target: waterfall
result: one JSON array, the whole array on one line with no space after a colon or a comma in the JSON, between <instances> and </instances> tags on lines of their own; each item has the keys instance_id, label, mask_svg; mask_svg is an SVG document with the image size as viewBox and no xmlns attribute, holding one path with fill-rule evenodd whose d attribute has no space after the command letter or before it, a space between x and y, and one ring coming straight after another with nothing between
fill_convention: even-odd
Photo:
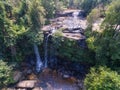
<instances>
[{"instance_id":1,"label":"waterfall","mask_svg":"<svg viewBox=\"0 0 120 90\"><path fill-rule=\"evenodd\" d=\"M45 60L44 67L47 68L48 66L48 42L49 36L53 34L53 32L54 34L56 29L55 28L51 28L51 30L48 34L44 34L45 36L44 37L45 41L44 52L45 50L44 57L44 62Z\"/></svg>"},{"instance_id":2,"label":"waterfall","mask_svg":"<svg viewBox=\"0 0 120 90\"><path fill-rule=\"evenodd\" d=\"M65 20L64 21L65 25L66 24L69 29L69 30L73 30L73 28L79 28L80 26L80 22L78 18L79 12L80 11L75 11L72 13L72 17L69 17Z\"/></svg>"},{"instance_id":3,"label":"waterfall","mask_svg":"<svg viewBox=\"0 0 120 90\"><path fill-rule=\"evenodd\" d=\"M38 73L41 69L43 64L41 60L41 58L39 52L38 47L34 42L34 50L36 57L36 61L37 59L36 64L36 70Z\"/></svg>"},{"instance_id":4,"label":"waterfall","mask_svg":"<svg viewBox=\"0 0 120 90\"><path fill-rule=\"evenodd\" d=\"M45 48L44 46L45 51L44 49L45 53L44 57L45 63L45 68L47 68L48 60L48 43L49 33L46 37L45 35Z\"/></svg>"},{"instance_id":5,"label":"waterfall","mask_svg":"<svg viewBox=\"0 0 120 90\"><path fill-rule=\"evenodd\" d=\"M77 11L73 12L72 17L73 15L73 28L78 28L79 26L78 17L79 13L80 12Z\"/></svg>"},{"instance_id":6,"label":"waterfall","mask_svg":"<svg viewBox=\"0 0 120 90\"><path fill-rule=\"evenodd\" d=\"M79 13L78 11L74 11L76 12L72 12L74 13L72 14L74 19L76 19L78 17Z\"/></svg>"}]
</instances>

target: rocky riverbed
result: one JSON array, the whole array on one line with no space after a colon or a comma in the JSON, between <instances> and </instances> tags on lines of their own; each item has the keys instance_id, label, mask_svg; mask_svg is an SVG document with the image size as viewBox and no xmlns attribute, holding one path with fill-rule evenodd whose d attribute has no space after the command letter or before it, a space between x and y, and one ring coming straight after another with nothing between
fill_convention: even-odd
<instances>
[{"instance_id":1,"label":"rocky riverbed","mask_svg":"<svg viewBox=\"0 0 120 90\"><path fill-rule=\"evenodd\" d=\"M53 64L54 67L50 66L49 68L45 68L40 72L39 73L35 72L35 69L34 64L36 64L32 61L28 61L30 62L26 61L22 62L19 68L19 69L14 71L14 75L13 77L16 82L16 83L8 87L11 87L7 89L2 89L5 90L85 90L84 87L84 82L83 84L84 77L87 72L87 67L83 65L80 65L80 63L72 62L68 61L58 60L57 63L57 65Z\"/></svg>"}]
</instances>

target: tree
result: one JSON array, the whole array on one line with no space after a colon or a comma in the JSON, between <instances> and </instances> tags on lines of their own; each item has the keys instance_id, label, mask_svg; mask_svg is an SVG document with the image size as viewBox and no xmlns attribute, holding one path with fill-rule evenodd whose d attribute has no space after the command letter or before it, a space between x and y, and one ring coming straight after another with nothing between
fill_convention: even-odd
<instances>
[{"instance_id":1,"label":"tree","mask_svg":"<svg viewBox=\"0 0 120 90\"><path fill-rule=\"evenodd\" d=\"M16 56L16 49L15 47L16 41L19 35L23 33L25 30L25 28L23 26L16 23L16 18L14 14L13 15L14 9L15 8L17 7L12 6L10 2L9 4L9 1L0 1L1 6L0 7L0 12L1 10L0 17L0 21L1 21L0 23L1 27L0 25L1 29L0 27L1 31L1 37L3 41L2 45L6 47L9 47L11 50L11 56L14 60Z\"/></svg>"},{"instance_id":2,"label":"tree","mask_svg":"<svg viewBox=\"0 0 120 90\"><path fill-rule=\"evenodd\" d=\"M54 18L55 12L55 4L54 0L48 0L50 1L44 0L40 1L42 2L42 6L44 7L46 14L46 18L49 19Z\"/></svg>"},{"instance_id":3,"label":"tree","mask_svg":"<svg viewBox=\"0 0 120 90\"><path fill-rule=\"evenodd\" d=\"M119 0L115 1L114 1L108 6L108 10L104 21L102 24L101 32L96 32L91 30L91 35L90 33L88 39L87 37L88 48L94 51L95 52L96 64L99 65L106 65L112 68L118 67L119 68L120 66L116 63L119 63L120 61L120 54L119 49L120 51L119 45L120 45L119 41L120 42L119 38L120 38L119 26L120 22L119 24L119 18L118 13L120 16L119 10L118 8L120 7Z\"/></svg>"},{"instance_id":4,"label":"tree","mask_svg":"<svg viewBox=\"0 0 120 90\"><path fill-rule=\"evenodd\" d=\"M120 75L118 75L118 73L109 69L109 68L104 67L100 67L98 68L91 68L89 75L88 73L87 75L84 82L87 90L119 90L120 88Z\"/></svg>"},{"instance_id":5,"label":"tree","mask_svg":"<svg viewBox=\"0 0 120 90\"><path fill-rule=\"evenodd\" d=\"M12 67L7 65L7 63L2 60L0 60L0 88L2 88L8 85L9 84L14 82L12 76Z\"/></svg>"},{"instance_id":6,"label":"tree","mask_svg":"<svg viewBox=\"0 0 120 90\"><path fill-rule=\"evenodd\" d=\"M100 15L100 10L97 8L93 9L92 10L87 17L87 20L90 25L91 25L96 21L99 19Z\"/></svg>"},{"instance_id":7,"label":"tree","mask_svg":"<svg viewBox=\"0 0 120 90\"><path fill-rule=\"evenodd\" d=\"M27 31L27 36L29 39L31 44L33 44L34 50L36 56L37 62L37 67L36 68L38 72L40 71L42 64L41 58L40 55L38 48L38 46L41 42L41 41L43 38L43 34L41 32L41 28L44 24L45 20L44 15L45 17L45 11L41 3L41 0L34 0L36 1L31 1L29 5L30 5L30 9L29 12L30 16L29 16L31 21L31 25L28 32Z\"/></svg>"},{"instance_id":8,"label":"tree","mask_svg":"<svg viewBox=\"0 0 120 90\"><path fill-rule=\"evenodd\" d=\"M112 0L83 0L82 5L81 3L81 7L85 12L87 16L91 11L93 9L97 7L101 8L102 9L101 13L102 11L104 16L105 12L105 6L109 4Z\"/></svg>"},{"instance_id":9,"label":"tree","mask_svg":"<svg viewBox=\"0 0 120 90\"><path fill-rule=\"evenodd\" d=\"M118 28L120 24L120 19L119 21L120 15L119 17L120 13L120 9L119 11L120 7L119 0L115 1L113 1L108 8L109 8L108 13L106 15L105 21L103 22L104 30L100 36L102 38L98 38L97 40L99 39L99 41L96 41L96 44L100 44L98 46L98 48L96 48L97 54L100 54L96 56L101 56L101 55L105 58L108 59L109 64L110 66L110 61L112 65L115 65L116 62L119 62L120 56L119 58L120 53L117 51L120 50L120 48L118 46L120 45L119 40L118 38L120 37L119 28ZM99 51L105 51L100 53ZM100 45L102 46L99 46Z\"/></svg>"},{"instance_id":10,"label":"tree","mask_svg":"<svg viewBox=\"0 0 120 90\"><path fill-rule=\"evenodd\" d=\"M105 27L109 26L107 27L111 26L113 27L110 27L116 29L114 30L118 29L119 31L120 28L118 28L120 24L120 5L119 0L115 0L117 1L113 1L108 7L107 15L106 16L105 20L103 24L107 26Z\"/></svg>"}]
</instances>

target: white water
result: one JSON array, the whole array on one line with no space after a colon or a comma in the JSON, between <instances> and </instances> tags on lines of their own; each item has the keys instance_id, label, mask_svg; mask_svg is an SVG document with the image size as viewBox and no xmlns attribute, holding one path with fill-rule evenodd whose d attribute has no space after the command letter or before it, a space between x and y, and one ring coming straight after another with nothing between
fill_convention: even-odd
<instances>
[{"instance_id":1,"label":"white water","mask_svg":"<svg viewBox=\"0 0 120 90\"><path fill-rule=\"evenodd\" d=\"M54 32L55 34L56 29L55 28L51 28L51 33L50 33L46 36L45 37L45 44L44 51L45 49L44 57L45 63L44 67L47 68L48 66L48 42L49 36L53 34Z\"/></svg>"},{"instance_id":2,"label":"white water","mask_svg":"<svg viewBox=\"0 0 120 90\"><path fill-rule=\"evenodd\" d=\"M80 25L78 19L79 12L78 11L74 11L76 12L73 12L72 16L73 14L73 28L78 28Z\"/></svg>"},{"instance_id":3,"label":"white water","mask_svg":"<svg viewBox=\"0 0 120 90\"><path fill-rule=\"evenodd\" d=\"M38 73L41 69L43 65L43 64L41 60L41 58L39 52L38 47L35 43L34 45L34 50L36 57L36 61L37 59L36 64L36 70Z\"/></svg>"},{"instance_id":4,"label":"white water","mask_svg":"<svg viewBox=\"0 0 120 90\"><path fill-rule=\"evenodd\" d=\"M80 21L78 17L79 13L79 11L75 11L74 13L73 11L72 17L65 18L67 19L62 22L66 23L64 24L68 26L67 27L71 30L74 28L79 28L80 26Z\"/></svg>"}]
</instances>

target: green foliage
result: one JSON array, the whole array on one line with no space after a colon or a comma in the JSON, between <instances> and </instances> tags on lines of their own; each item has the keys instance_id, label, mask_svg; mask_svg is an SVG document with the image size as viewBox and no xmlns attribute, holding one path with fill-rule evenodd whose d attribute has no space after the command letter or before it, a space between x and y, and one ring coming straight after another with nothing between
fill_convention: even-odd
<instances>
[{"instance_id":1,"label":"green foliage","mask_svg":"<svg viewBox=\"0 0 120 90\"><path fill-rule=\"evenodd\" d=\"M77 42L77 41L71 39L67 39L63 38L64 39L60 39L62 40L58 42L60 43L56 45L60 45L58 46L57 47L57 56L62 59L74 61L77 61L83 63L93 64L94 60L94 56L93 58L94 55L91 50L89 50L86 48L84 48L80 46L79 45Z\"/></svg>"},{"instance_id":2,"label":"green foliage","mask_svg":"<svg viewBox=\"0 0 120 90\"><path fill-rule=\"evenodd\" d=\"M85 12L87 16L92 10L93 9L96 7L98 7L102 8L102 12L104 12L105 6L109 4L112 0L83 0L82 5L81 3L81 7Z\"/></svg>"},{"instance_id":3,"label":"green foliage","mask_svg":"<svg viewBox=\"0 0 120 90\"><path fill-rule=\"evenodd\" d=\"M4 44L5 42L6 46L10 46L15 44L16 43L16 39L19 37L17 36L25 32L25 30L24 26L16 24L14 20L15 18L17 18L13 16L15 15L12 15L14 9L13 8L10 4L10 2L8 5L8 2L5 3L1 1L0 3L3 4L1 6L2 14L0 14L1 20L1 25L0 23L1 27L2 30L1 31L5 33L2 33L4 38ZM14 19L12 19L13 17Z\"/></svg>"},{"instance_id":4,"label":"green foliage","mask_svg":"<svg viewBox=\"0 0 120 90\"><path fill-rule=\"evenodd\" d=\"M93 3L93 0L84 0L83 4L82 2L82 7L86 13L89 13L91 10L92 9L96 6L92 6L95 5L91 3Z\"/></svg>"},{"instance_id":5,"label":"green foliage","mask_svg":"<svg viewBox=\"0 0 120 90\"><path fill-rule=\"evenodd\" d=\"M120 56L119 58L120 54L119 52L120 48L119 49L120 42L119 44L120 40L118 39L120 36L120 34L118 26L120 23L119 18L120 18L119 14L120 16L120 9L119 11L120 7L119 0L115 0L117 1L113 1L108 7L108 10L106 15L105 20L102 25L104 27L104 31L100 34L99 33L96 37L96 40L94 45L97 46L95 51L96 53L96 58L98 61L102 61L105 64L112 67L114 66L115 68L115 66L120 67L117 63L119 63L120 61Z\"/></svg>"},{"instance_id":6,"label":"green foliage","mask_svg":"<svg viewBox=\"0 0 120 90\"><path fill-rule=\"evenodd\" d=\"M120 90L120 75L118 75L118 73L109 69L109 68L104 67L101 67L97 68L91 68L89 75L88 73L87 75L84 82L87 90Z\"/></svg>"},{"instance_id":7,"label":"green foliage","mask_svg":"<svg viewBox=\"0 0 120 90\"><path fill-rule=\"evenodd\" d=\"M14 82L12 76L12 70L11 66L8 66L7 63L2 60L0 60L0 88L4 87L9 84Z\"/></svg>"},{"instance_id":8,"label":"green foliage","mask_svg":"<svg viewBox=\"0 0 120 90\"><path fill-rule=\"evenodd\" d=\"M26 35L29 39L30 43L33 43L31 44L35 43L40 44L41 40L43 36L41 32L41 27L44 25L45 21L45 17L44 19L45 14L45 10L41 3L41 0L37 0L35 1L31 1L29 5L30 9L28 12L29 13L30 23L28 23L27 27L28 25L28 30L26 34Z\"/></svg>"},{"instance_id":9,"label":"green foliage","mask_svg":"<svg viewBox=\"0 0 120 90\"><path fill-rule=\"evenodd\" d=\"M90 37L86 40L88 44L88 48L92 50L95 50L94 41L95 41L95 37L93 36L91 37Z\"/></svg>"},{"instance_id":10,"label":"green foliage","mask_svg":"<svg viewBox=\"0 0 120 90\"><path fill-rule=\"evenodd\" d=\"M55 10L55 4L54 0L48 0L50 1L44 0L42 0L42 4L45 9L46 15L46 17L47 19L54 18Z\"/></svg>"},{"instance_id":11,"label":"green foliage","mask_svg":"<svg viewBox=\"0 0 120 90\"><path fill-rule=\"evenodd\" d=\"M40 44L41 41L43 37L43 35L40 30L40 29L43 25L45 21L44 15L45 17L45 11L41 3L41 0L34 0L36 1L30 0L22 0L18 1L14 0L1 0L0 3L0 45L1 43L0 50L0 54L7 60L11 59L10 60L19 62L19 61L23 60L26 54L29 55L26 53L31 53L31 51L29 50L30 52L24 50L32 47L30 46L34 43ZM21 43L22 43L24 42L26 43L23 43L28 45L27 47L23 47ZM9 51L10 53L7 52Z\"/></svg>"},{"instance_id":12,"label":"green foliage","mask_svg":"<svg viewBox=\"0 0 120 90\"><path fill-rule=\"evenodd\" d=\"M107 13L106 17L103 24L107 26L105 27L107 27L111 25L111 26L115 25L117 25L115 26L120 25L120 2L119 4L120 0L116 0L112 2L108 7L108 9L106 13ZM113 28L115 28L114 26Z\"/></svg>"},{"instance_id":13,"label":"green foliage","mask_svg":"<svg viewBox=\"0 0 120 90\"><path fill-rule=\"evenodd\" d=\"M80 7L82 3L84 0L59 0L62 1L64 6L67 8L73 8L80 9L82 7Z\"/></svg>"},{"instance_id":14,"label":"green foliage","mask_svg":"<svg viewBox=\"0 0 120 90\"><path fill-rule=\"evenodd\" d=\"M27 32L27 37L29 38L28 42L32 44L34 43L41 44L41 43L43 40L43 33L39 31L38 32L38 33L32 31L34 30L29 30L31 31Z\"/></svg>"},{"instance_id":15,"label":"green foliage","mask_svg":"<svg viewBox=\"0 0 120 90\"><path fill-rule=\"evenodd\" d=\"M92 10L87 17L87 20L89 24L91 24L98 20L100 16L100 10L97 8L93 9Z\"/></svg>"},{"instance_id":16,"label":"green foliage","mask_svg":"<svg viewBox=\"0 0 120 90\"><path fill-rule=\"evenodd\" d=\"M89 35L86 41L87 41L87 43L89 50L92 50L95 54L95 64L98 65L106 65L112 67L110 68L116 67L120 67L117 63L119 63L120 61L120 56L119 58L120 54L120 51L119 53L120 48L119 47L120 43L118 42L120 42L118 38L120 35L120 33L117 33L117 37L114 38L114 36L116 32L114 29L113 29L110 28L106 29L102 32L101 33L93 31L90 32L92 33L87 33L85 34L89 34Z\"/></svg>"},{"instance_id":17,"label":"green foliage","mask_svg":"<svg viewBox=\"0 0 120 90\"><path fill-rule=\"evenodd\" d=\"M115 68L119 68L120 66L120 65L117 64L120 62L120 51L119 53L120 47L119 49L120 42L119 44L120 40L119 38L120 38L119 26L120 22L119 24L119 18L118 13L119 15L119 9L118 9L120 5L118 2L120 1L118 0L114 1L108 6L108 9L104 22L103 21L101 28L102 26L102 30L101 32L93 31L92 32L91 26L87 28L86 32L85 33L88 38L87 39L88 48L94 52L95 54L95 64L98 65L106 65L112 68L112 69ZM93 20L92 18L91 20Z\"/></svg>"},{"instance_id":18,"label":"green foliage","mask_svg":"<svg viewBox=\"0 0 120 90\"><path fill-rule=\"evenodd\" d=\"M62 29L63 31L62 27L61 29L57 30L53 33L53 37L55 38L59 38L63 36Z\"/></svg>"},{"instance_id":19,"label":"green foliage","mask_svg":"<svg viewBox=\"0 0 120 90\"><path fill-rule=\"evenodd\" d=\"M64 2L66 0L62 1L64 0L54 0L55 4L55 8L56 12L58 12L62 10L66 9L66 5L65 7Z\"/></svg>"}]
</instances>

